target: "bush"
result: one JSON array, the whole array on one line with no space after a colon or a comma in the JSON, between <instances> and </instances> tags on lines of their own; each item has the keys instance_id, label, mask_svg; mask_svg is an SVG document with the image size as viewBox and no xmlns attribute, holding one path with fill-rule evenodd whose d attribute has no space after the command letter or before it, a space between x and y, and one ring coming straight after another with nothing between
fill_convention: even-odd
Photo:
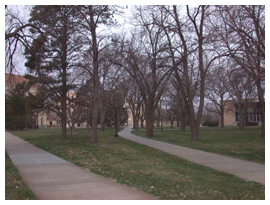
<instances>
[{"instance_id":1,"label":"bush","mask_svg":"<svg viewBox=\"0 0 270 205\"><path fill-rule=\"evenodd\" d=\"M203 126L214 127L215 127L219 126L219 122L215 122L207 121L203 123Z\"/></svg>"},{"instance_id":2,"label":"bush","mask_svg":"<svg viewBox=\"0 0 270 205\"><path fill-rule=\"evenodd\" d=\"M258 122L246 122L246 126L258 126Z\"/></svg>"},{"instance_id":3,"label":"bush","mask_svg":"<svg viewBox=\"0 0 270 205\"><path fill-rule=\"evenodd\" d=\"M5 129L8 129L12 131L19 130L21 130L27 127L29 127L30 123L30 119L29 116L25 115L21 115L23 116L6 116L5 121Z\"/></svg>"}]
</instances>

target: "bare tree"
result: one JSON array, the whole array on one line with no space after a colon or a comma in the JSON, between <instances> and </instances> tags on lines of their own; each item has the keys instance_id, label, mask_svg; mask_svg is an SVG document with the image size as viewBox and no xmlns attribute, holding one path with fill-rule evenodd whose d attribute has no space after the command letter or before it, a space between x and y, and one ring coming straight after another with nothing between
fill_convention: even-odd
<instances>
[{"instance_id":1,"label":"bare tree","mask_svg":"<svg viewBox=\"0 0 270 205\"><path fill-rule=\"evenodd\" d=\"M239 123L240 130L244 130L244 128L246 120L246 112L248 108L251 104L255 97L256 96L254 91L255 85L255 84L252 78L244 72L239 71L233 69L229 74L229 86L227 87L228 91L229 94L235 105L236 109L235 114L238 119Z\"/></svg>"},{"instance_id":2,"label":"bare tree","mask_svg":"<svg viewBox=\"0 0 270 205\"><path fill-rule=\"evenodd\" d=\"M167 36L172 62L172 66L174 69L175 77L178 83L178 89L181 93L182 98L185 102L184 103L187 107L190 122L191 134L191 141L199 141L199 127L203 111L205 94L205 81L208 70L214 61L222 55L215 46L216 46L211 39L212 32L207 28L207 22L211 14L211 10L209 6L200 6L190 9L188 5L186 8L186 14L179 15L179 7L175 6L172 8L164 6L163 8L170 16L167 21L160 22ZM172 41L172 35L174 34L178 37L178 41ZM198 104L198 109L194 108L196 104ZM181 68L178 67L180 62ZM198 99L198 103L194 102Z\"/></svg>"},{"instance_id":3,"label":"bare tree","mask_svg":"<svg viewBox=\"0 0 270 205\"><path fill-rule=\"evenodd\" d=\"M265 138L265 103L264 99L265 87L265 5L246 5L244 6L218 6L218 11L223 23L216 26L216 30L220 37L223 46L227 49L231 56L240 67L239 68L243 70L252 77L256 84L257 89L257 93L259 100L261 113L262 123L262 127L261 136Z\"/></svg>"},{"instance_id":4,"label":"bare tree","mask_svg":"<svg viewBox=\"0 0 270 205\"><path fill-rule=\"evenodd\" d=\"M78 6L76 7L79 13L82 20L81 25L85 32L83 34L89 46L86 51L86 53L92 60L92 65L88 68L87 68L90 73L91 77L93 80L93 97L92 120L92 126L91 139L91 143L97 143L97 131L98 119L99 97L100 82L99 69L99 55L100 51L106 47L106 45L103 47L101 42L105 37L98 33L97 29L99 25L110 25L114 24L113 19L113 15L117 10L115 7L106 5L95 6L91 5L86 5L84 6Z\"/></svg>"},{"instance_id":5,"label":"bare tree","mask_svg":"<svg viewBox=\"0 0 270 205\"><path fill-rule=\"evenodd\" d=\"M28 30L30 28L37 31L42 33L39 28L35 25L29 22L27 22L28 18L29 17L24 14L30 13L31 6L5 6L5 71L11 73L15 72L17 71L16 66L16 58L18 58L22 56L23 51L25 47L29 48L31 43L32 37L29 33Z\"/></svg>"},{"instance_id":6,"label":"bare tree","mask_svg":"<svg viewBox=\"0 0 270 205\"><path fill-rule=\"evenodd\" d=\"M206 78L206 86L205 97L213 103L214 107L215 108L210 110L206 108L208 111L217 112L220 116L220 123L221 123L220 127L224 128L224 108L226 104L227 100L229 96L227 92L227 88L229 85L229 80L227 70L221 65L217 65L216 69L215 67L211 72L209 72Z\"/></svg>"},{"instance_id":7,"label":"bare tree","mask_svg":"<svg viewBox=\"0 0 270 205\"><path fill-rule=\"evenodd\" d=\"M130 39L120 46L118 59L114 60L114 63L121 66L126 69L129 74L134 78L141 93L145 107L145 115L147 132L145 136L152 137L153 135L154 112L158 105L159 100L165 88L165 85L170 76L171 70L167 68L166 61L167 59L164 55L164 35L161 28L151 23L151 19L154 14L150 9L142 7L137 7L137 12L134 17L138 20L138 25L140 29L133 32Z\"/></svg>"},{"instance_id":8,"label":"bare tree","mask_svg":"<svg viewBox=\"0 0 270 205\"><path fill-rule=\"evenodd\" d=\"M126 99L129 105L133 118L133 127L137 133L138 130L139 124L139 117L142 111L141 112L143 101L140 91L134 79L130 78L129 90L127 94L127 98Z\"/></svg>"},{"instance_id":9,"label":"bare tree","mask_svg":"<svg viewBox=\"0 0 270 205\"><path fill-rule=\"evenodd\" d=\"M164 118L168 120L169 121L171 125L170 126L171 129L173 129L173 123L174 123L177 111L177 99L172 95L168 95L167 97L163 97L162 103L164 107L164 111L163 114Z\"/></svg>"},{"instance_id":10,"label":"bare tree","mask_svg":"<svg viewBox=\"0 0 270 205\"><path fill-rule=\"evenodd\" d=\"M122 68L118 66L115 66L111 61L114 57L115 56L113 51L110 46L108 46L100 53L100 78L100 87L99 91L100 95L100 101L99 105L100 115L100 126L101 131L105 131L105 122L106 112L108 111L112 97L115 86L119 83L121 76L124 76L125 74ZM109 45L109 43L105 44Z\"/></svg>"}]
</instances>

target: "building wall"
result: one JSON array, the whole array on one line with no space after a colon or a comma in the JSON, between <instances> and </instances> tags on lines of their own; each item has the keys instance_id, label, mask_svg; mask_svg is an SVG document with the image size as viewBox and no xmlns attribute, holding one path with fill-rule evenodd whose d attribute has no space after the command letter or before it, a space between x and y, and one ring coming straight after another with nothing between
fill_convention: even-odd
<instances>
[{"instance_id":1,"label":"building wall","mask_svg":"<svg viewBox=\"0 0 270 205\"><path fill-rule=\"evenodd\" d=\"M235 107L234 102L231 100L227 100L224 109L224 126L237 126L238 122L237 120L236 122ZM260 111L256 110L257 108L256 107L258 103L258 99L254 99L249 107L246 112L246 121L249 122L257 122L260 126L261 124L260 115Z\"/></svg>"},{"instance_id":2,"label":"building wall","mask_svg":"<svg viewBox=\"0 0 270 205\"><path fill-rule=\"evenodd\" d=\"M237 126L237 122L235 120L235 107L233 101L227 101L224 108L224 126Z\"/></svg>"}]
</instances>

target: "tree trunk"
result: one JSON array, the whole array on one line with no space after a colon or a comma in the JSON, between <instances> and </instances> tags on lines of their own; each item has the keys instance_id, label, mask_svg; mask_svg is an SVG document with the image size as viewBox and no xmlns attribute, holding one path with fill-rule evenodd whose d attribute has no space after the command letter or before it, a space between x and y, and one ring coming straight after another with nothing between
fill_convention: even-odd
<instances>
[{"instance_id":1,"label":"tree trunk","mask_svg":"<svg viewBox=\"0 0 270 205\"><path fill-rule=\"evenodd\" d=\"M222 112L221 110L221 116L220 114L221 120L221 126L219 127L224 128L224 107Z\"/></svg>"},{"instance_id":2,"label":"tree trunk","mask_svg":"<svg viewBox=\"0 0 270 205\"><path fill-rule=\"evenodd\" d=\"M181 115L181 124L180 131L184 132L186 127L186 115L182 110Z\"/></svg>"},{"instance_id":3,"label":"tree trunk","mask_svg":"<svg viewBox=\"0 0 270 205\"><path fill-rule=\"evenodd\" d=\"M105 131L105 123L106 111L104 111L103 105L100 110L100 124L101 128L100 129L102 132Z\"/></svg>"},{"instance_id":4,"label":"tree trunk","mask_svg":"<svg viewBox=\"0 0 270 205\"><path fill-rule=\"evenodd\" d=\"M199 141L199 126L196 125L196 124L192 124L194 125L190 127L191 131L191 140L195 142L198 141Z\"/></svg>"},{"instance_id":5,"label":"tree trunk","mask_svg":"<svg viewBox=\"0 0 270 205\"><path fill-rule=\"evenodd\" d=\"M170 128L173 129L173 121L171 121L171 125Z\"/></svg>"},{"instance_id":6,"label":"tree trunk","mask_svg":"<svg viewBox=\"0 0 270 205\"><path fill-rule=\"evenodd\" d=\"M244 121L245 119L244 112L241 107L241 105L239 105L239 125L240 131L244 131Z\"/></svg>"},{"instance_id":7,"label":"tree trunk","mask_svg":"<svg viewBox=\"0 0 270 205\"><path fill-rule=\"evenodd\" d=\"M196 117L198 118L196 120L195 115L194 107L192 103L192 100L189 104L188 109L189 107L189 119L191 134L191 141L195 142L198 141L199 141L199 129L200 118ZM198 113L197 114L198 116Z\"/></svg>"},{"instance_id":8,"label":"tree trunk","mask_svg":"<svg viewBox=\"0 0 270 205\"><path fill-rule=\"evenodd\" d=\"M105 131L105 115L102 114L101 116L100 127L101 125L100 129L102 132Z\"/></svg>"},{"instance_id":9,"label":"tree trunk","mask_svg":"<svg viewBox=\"0 0 270 205\"><path fill-rule=\"evenodd\" d=\"M95 97L92 116L92 124L91 128L92 126L91 139L91 143L97 143L97 132L98 116L98 105L97 100Z\"/></svg>"},{"instance_id":10,"label":"tree trunk","mask_svg":"<svg viewBox=\"0 0 270 205\"><path fill-rule=\"evenodd\" d=\"M63 140L67 140L66 127L67 119L66 106L67 108L66 103L66 95L64 96L62 96L61 104L62 112L61 120L62 128L62 138Z\"/></svg>"},{"instance_id":11,"label":"tree trunk","mask_svg":"<svg viewBox=\"0 0 270 205\"><path fill-rule=\"evenodd\" d=\"M131 128L135 129L136 119L135 114L136 113L132 112L133 122L133 127Z\"/></svg>"},{"instance_id":12,"label":"tree trunk","mask_svg":"<svg viewBox=\"0 0 270 205\"><path fill-rule=\"evenodd\" d=\"M153 137L154 135L154 124L153 126L154 120L154 110L153 106L149 105L146 108L146 129L147 127L146 137Z\"/></svg>"},{"instance_id":13,"label":"tree trunk","mask_svg":"<svg viewBox=\"0 0 270 205\"><path fill-rule=\"evenodd\" d=\"M142 117L140 120L141 124L141 128L144 128L144 121Z\"/></svg>"},{"instance_id":14,"label":"tree trunk","mask_svg":"<svg viewBox=\"0 0 270 205\"><path fill-rule=\"evenodd\" d=\"M224 104L223 95L221 96L220 107L220 111L221 125L221 126L219 127L224 128Z\"/></svg>"},{"instance_id":15,"label":"tree trunk","mask_svg":"<svg viewBox=\"0 0 270 205\"><path fill-rule=\"evenodd\" d=\"M154 130L153 122L153 118L149 116L148 115L146 123L147 129L146 137L153 137L154 135L154 133L153 128Z\"/></svg>"},{"instance_id":16,"label":"tree trunk","mask_svg":"<svg viewBox=\"0 0 270 205\"><path fill-rule=\"evenodd\" d=\"M117 110L117 130L120 131L121 120L122 112L122 107L124 107L120 105Z\"/></svg>"},{"instance_id":17,"label":"tree trunk","mask_svg":"<svg viewBox=\"0 0 270 205\"><path fill-rule=\"evenodd\" d=\"M99 72L98 63L98 51L96 33L96 26L94 20L94 12L92 7L90 4L89 8L90 12L90 19L91 23L90 27L92 39L92 43L93 59L93 90L94 94L92 116L92 126L91 139L91 143L97 143L97 133L98 115L98 98L99 92L98 94L99 85L99 81L98 70Z\"/></svg>"},{"instance_id":18,"label":"tree trunk","mask_svg":"<svg viewBox=\"0 0 270 205\"><path fill-rule=\"evenodd\" d=\"M180 118L179 109L176 116L177 120L177 127L180 127Z\"/></svg>"},{"instance_id":19,"label":"tree trunk","mask_svg":"<svg viewBox=\"0 0 270 205\"><path fill-rule=\"evenodd\" d=\"M139 121L136 117L136 120L134 122L134 128L137 133L138 131L138 129Z\"/></svg>"},{"instance_id":20,"label":"tree trunk","mask_svg":"<svg viewBox=\"0 0 270 205\"><path fill-rule=\"evenodd\" d=\"M259 105L261 113L261 120L262 124L261 131L261 137L265 137L265 109L264 94L262 87L261 89L260 81L257 85L257 89L259 101Z\"/></svg>"},{"instance_id":21,"label":"tree trunk","mask_svg":"<svg viewBox=\"0 0 270 205\"><path fill-rule=\"evenodd\" d=\"M195 142L198 141L199 141L199 123L196 121L191 121L190 124L191 136L191 140Z\"/></svg>"}]
</instances>

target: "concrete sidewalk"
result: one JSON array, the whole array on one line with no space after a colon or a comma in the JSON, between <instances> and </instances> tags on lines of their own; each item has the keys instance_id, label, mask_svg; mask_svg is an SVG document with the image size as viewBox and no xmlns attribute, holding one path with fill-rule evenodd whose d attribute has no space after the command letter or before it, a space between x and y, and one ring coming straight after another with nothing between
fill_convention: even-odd
<instances>
[{"instance_id":1,"label":"concrete sidewalk","mask_svg":"<svg viewBox=\"0 0 270 205\"><path fill-rule=\"evenodd\" d=\"M154 200L155 198L147 194L119 184L112 180L100 176L66 161L41 149L6 132L5 135L5 147L6 151L18 170L23 179L38 199L55 200L59 199L62 200L74 200L72 199L81 200L133 200Z\"/></svg>"},{"instance_id":2,"label":"concrete sidewalk","mask_svg":"<svg viewBox=\"0 0 270 205\"><path fill-rule=\"evenodd\" d=\"M131 134L131 127L127 127L119 133L119 136L132 141L158 149L170 154L175 155L182 158L195 163L198 164L213 168L214 169L228 173L249 181L253 181L261 183L265 185L265 165L263 164L247 161L225 156L217 154L211 153L189 148L171 144L147 138L135 136L136 135Z\"/></svg>"}]
</instances>

